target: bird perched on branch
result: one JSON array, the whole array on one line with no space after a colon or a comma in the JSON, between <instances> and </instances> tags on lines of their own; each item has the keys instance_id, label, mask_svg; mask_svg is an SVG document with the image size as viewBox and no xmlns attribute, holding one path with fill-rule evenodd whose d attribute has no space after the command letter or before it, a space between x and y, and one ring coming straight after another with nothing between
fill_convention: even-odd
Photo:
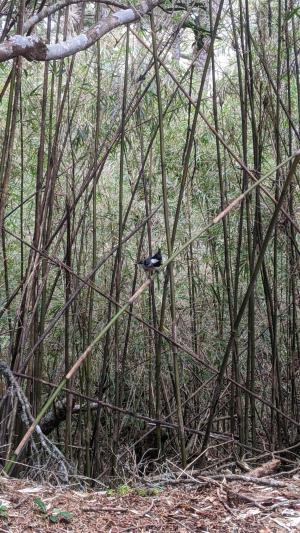
<instances>
[{"instance_id":1,"label":"bird perched on branch","mask_svg":"<svg viewBox=\"0 0 300 533\"><path fill-rule=\"evenodd\" d=\"M158 269L162 264L162 259L161 250L159 249L157 253L137 263L139 267L146 271L152 272Z\"/></svg>"}]
</instances>

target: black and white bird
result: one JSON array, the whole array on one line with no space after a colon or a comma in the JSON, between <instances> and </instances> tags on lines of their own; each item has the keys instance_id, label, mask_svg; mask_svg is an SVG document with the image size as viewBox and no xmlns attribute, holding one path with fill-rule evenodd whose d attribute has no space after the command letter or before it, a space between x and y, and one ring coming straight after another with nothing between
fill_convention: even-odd
<instances>
[{"instance_id":1,"label":"black and white bird","mask_svg":"<svg viewBox=\"0 0 300 533\"><path fill-rule=\"evenodd\" d=\"M146 271L152 272L159 268L162 264L162 259L161 250L159 249L157 253L137 263L139 267Z\"/></svg>"}]
</instances>

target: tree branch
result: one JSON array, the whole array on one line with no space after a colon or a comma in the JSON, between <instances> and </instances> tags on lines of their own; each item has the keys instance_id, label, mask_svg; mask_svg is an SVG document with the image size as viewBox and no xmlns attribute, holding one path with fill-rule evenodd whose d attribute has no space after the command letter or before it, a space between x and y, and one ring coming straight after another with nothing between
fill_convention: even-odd
<instances>
[{"instance_id":1,"label":"tree branch","mask_svg":"<svg viewBox=\"0 0 300 533\"><path fill-rule=\"evenodd\" d=\"M131 23L141 18L146 14L150 12L165 0L143 0L138 6L118 11L101 20L86 32L59 43L45 44L38 36L28 36L16 35L12 37L0 44L0 63L18 56L22 56L29 60L46 61L60 59L73 55L78 52L88 49L103 36L107 33L120 26Z\"/></svg>"},{"instance_id":2,"label":"tree branch","mask_svg":"<svg viewBox=\"0 0 300 533\"><path fill-rule=\"evenodd\" d=\"M50 6L45 6L37 13L31 16L24 24L23 33L25 34L34 26L45 18L70 5L81 3L82 5L83 1L81 0L63 0L57 3ZM121 4L121 3L114 0L94 0L95 2L107 5L116 7L122 10L127 9L128 5Z\"/></svg>"}]
</instances>

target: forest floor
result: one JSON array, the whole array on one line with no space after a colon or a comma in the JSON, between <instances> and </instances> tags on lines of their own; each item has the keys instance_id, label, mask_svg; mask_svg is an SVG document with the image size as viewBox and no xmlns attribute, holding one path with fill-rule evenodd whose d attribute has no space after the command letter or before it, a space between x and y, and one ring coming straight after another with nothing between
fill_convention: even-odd
<instances>
[{"instance_id":1,"label":"forest floor","mask_svg":"<svg viewBox=\"0 0 300 533\"><path fill-rule=\"evenodd\" d=\"M29 481L0 477L0 532L67 532L110 533L176 532L180 533L193 532L208 532L261 533L295 531L300 531L300 475L292 478L279 479L283 486L277 487L237 481L212 481L203 486L180 484L159 489L127 489L127 494L119 494L113 491L105 492L73 490L45 485L38 485ZM53 518L59 522L52 523Z\"/></svg>"}]
</instances>

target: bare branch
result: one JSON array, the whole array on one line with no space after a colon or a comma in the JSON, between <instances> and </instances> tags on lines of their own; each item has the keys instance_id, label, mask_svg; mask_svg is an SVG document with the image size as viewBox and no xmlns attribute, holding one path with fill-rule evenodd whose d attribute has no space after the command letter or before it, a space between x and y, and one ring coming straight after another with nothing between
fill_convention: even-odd
<instances>
[{"instance_id":1,"label":"bare branch","mask_svg":"<svg viewBox=\"0 0 300 533\"><path fill-rule=\"evenodd\" d=\"M50 6L45 6L37 13L31 16L24 24L24 35L34 26L45 18L70 5L81 3L82 4L82 0L63 0L65 1L58 2ZM116 7L123 10L128 8L128 5L124 5L114 0L94 0L97 2L107 5ZM87 1L84 3L88 3L88 0Z\"/></svg>"},{"instance_id":2,"label":"bare branch","mask_svg":"<svg viewBox=\"0 0 300 533\"><path fill-rule=\"evenodd\" d=\"M78 52L88 49L103 36L118 27L138 20L158 6L164 0L144 0L135 8L131 8L118 11L101 20L86 32L59 43L45 44L38 36L28 36L16 35L12 37L0 44L0 63L18 56L22 56L30 60L44 61L60 59L73 55Z\"/></svg>"}]
</instances>

